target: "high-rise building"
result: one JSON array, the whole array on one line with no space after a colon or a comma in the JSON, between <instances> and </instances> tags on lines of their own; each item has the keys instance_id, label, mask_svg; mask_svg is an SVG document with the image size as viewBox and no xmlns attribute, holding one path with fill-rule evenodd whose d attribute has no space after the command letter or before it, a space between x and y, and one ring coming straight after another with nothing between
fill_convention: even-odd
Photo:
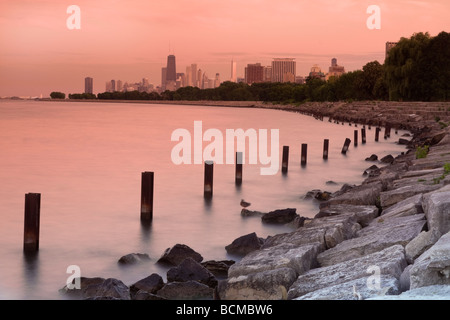
<instances>
[{"instance_id":1,"label":"high-rise building","mask_svg":"<svg viewBox=\"0 0 450 320\"><path fill-rule=\"evenodd\" d=\"M237 82L237 76L236 61L235 63L232 59L231 64L231 77L230 81L233 82Z\"/></svg>"},{"instance_id":2,"label":"high-rise building","mask_svg":"<svg viewBox=\"0 0 450 320\"><path fill-rule=\"evenodd\" d=\"M270 66L264 66L264 80L262 81L267 82L271 82L272 80L272 67Z\"/></svg>"},{"instance_id":3,"label":"high-rise building","mask_svg":"<svg viewBox=\"0 0 450 320\"><path fill-rule=\"evenodd\" d=\"M85 80L85 90L84 92L86 93L93 94L93 78L89 77L86 77Z\"/></svg>"},{"instance_id":4,"label":"high-rise building","mask_svg":"<svg viewBox=\"0 0 450 320\"><path fill-rule=\"evenodd\" d=\"M310 73L309 74L309 78L315 78L323 80L326 80L326 78L325 74L324 74L319 66L320 65L315 64L311 69Z\"/></svg>"},{"instance_id":5,"label":"high-rise building","mask_svg":"<svg viewBox=\"0 0 450 320\"><path fill-rule=\"evenodd\" d=\"M191 68L192 82L192 86L197 87L198 87L198 75L197 64L191 64Z\"/></svg>"},{"instance_id":6,"label":"high-rise building","mask_svg":"<svg viewBox=\"0 0 450 320\"><path fill-rule=\"evenodd\" d=\"M218 73L217 72L214 80L214 88L216 88L220 86L220 74Z\"/></svg>"},{"instance_id":7,"label":"high-rise building","mask_svg":"<svg viewBox=\"0 0 450 320\"><path fill-rule=\"evenodd\" d=\"M186 68L186 72L185 76L186 78L185 82L186 82L185 86L193 86L192 79L192 71L191 66L187 66Z\"/></svg>"},{"instance_id":8,"label":"high-rise building","mask_svg":"<svg viewBox=\"0 0 450 320\"><path fill-rule=\"evenodd\" d=\"M248 64L246 68L245 69L245 82L248 84L259 83L264 81L264 68L260 63L257 63L253 64Z\"/></svg>"},{"instance_id":9,"label":"high-rise building","mask_svg":"<svg viewBox=\"0 0 450 320\"><path fill-rule=\"evenodd\" d=\"M399 43L397 42L386 42L385 57L385 59L387 59L389 55L389 51L393 48Z\"/></svg>"},{"instance_id":10,"label":"high-rise building","mask_svg":"<svg viewBox=\"0 0 450 320\"><path fill-rule=\"evenodd\" d=\"M345 69L343 66L339 66L337 63L337 59L335 58L334 57L331 61L331 66L329 67L329 71L326 77L326 81L327 80L332 77L336 77L337 78L341 76L341 75L345 73Z\"/></svg>"},{"instance_id":11,"label":"high-rise building","mask_svg":"<svg viewBox=\"0 0 450 320\"><path fill-rule=\"evenodd\" d=\"M167 69L166 67L162 67L161 74L161 90L164 91L165 91L167 80Z\"/></svg>"},{"instance_id":12,"label":"high-rise building","mask_svg":"<svg viewBox=\"0 0 450 320\"><path fill-rule=\"evenodd\" d=\"M120 80L117 81L117 86L116 90L120 92L124 91L123 90L123 82Z\"/></svg>"},{"instance_id":13,"label":"high-rise building","mask_svg":"<svg viewBox=\"0 0 450 320\"><path fill-rule=\"evenodd\" d=\"M197 86L199 88L203 87L202 86L203 80L202 76L203 74L201 69L198 69L197 76L196 80L197 82L195 86Z\"/></svg>"},{"instance_id":14,"label":"high-rise building","mask_svg":"<svg viewBox=\"0 0 450 320\"><path fill-rule=\"evenodd\" d=\"M166 77L166 81L176 81L176 63L175 56L173 55L169 55L167 58Z\"/></svg>"},{"instance_id":15,"label":"high-rise building","mask_svg":"<svg viewBox=\"0 0 450 320\"><path fill-rule=\"evenodd\" d=\"M111 91L114 92L116 91L116 84L115 80L111 80Z\"/></svg>"},{"instance_id":16,"label":"high-rise building","mask_svg":"<svg viewBox=\"0 0 450 320\"><path fill-rule=\"evenodd\" d=\"M274 58L272 62L272 82L295 82L296 70L296 65L295 58Z\"/></svg>"}]
</instances>

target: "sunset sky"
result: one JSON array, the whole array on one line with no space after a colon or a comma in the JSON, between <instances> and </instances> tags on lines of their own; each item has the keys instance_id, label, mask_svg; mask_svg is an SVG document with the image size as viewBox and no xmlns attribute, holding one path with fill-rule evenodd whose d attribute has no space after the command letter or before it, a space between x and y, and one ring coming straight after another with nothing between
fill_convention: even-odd
<instances>
[{"instance_id":1,"label":"sunset sky","mask_svg":"<svg viewBox=\"0 0 450 320\"><path fill-rule=\"evenodd\" d=\"M237 63L238 76L244 76L245 64L259 62L264 65L270 65L272 58L296 57L298 75L307 75L313 64L318 64L326 73L333 57L349 71L360 69L368 62L375 60L384 62L385 41L397 41L401 37L409 37L416 32L428 32L433 36L442 31L450 32L450 0L415 1L401 0L341 0L337 1L321 0L219 0L1 0L0 5L0 96L40 96L48 96L51 91L61 91L67 94L84 92L84 77L89 76L94 77L94 93L105 92L105 81L113 79L136 83L145 77L156 86L161 83L161 68L165 65L168 54L172 53L176 56L177 72L185 72L186 66L195 63L212 78L218 71L222 80L230 80L230 62L233 58ZM81 7L81 30L69 30L66 25L68 5L74 5ZM370 15L366 12L369 5L378 5L381 9L381 30L368 30L366 23Z\"/></svg>"}]
</instances>

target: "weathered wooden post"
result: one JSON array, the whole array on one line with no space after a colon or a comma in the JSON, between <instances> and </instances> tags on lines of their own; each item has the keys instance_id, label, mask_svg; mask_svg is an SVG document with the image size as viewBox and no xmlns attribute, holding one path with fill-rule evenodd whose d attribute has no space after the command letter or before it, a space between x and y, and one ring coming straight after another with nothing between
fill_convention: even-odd
<instances>
[{"instance_id":1,"label":"weathered wooden post","mask_svg":"<svg viewBox=\"0 0 450 320\"><path fill-rule=\"evenodd\" d=\"M328 159L329 141L329 139L324 139L323 150L323 159L326 160Z\"/></svg>"},{"instance_id":2,"label":"weathered wooden post","mask_svg":"<svg viewBox=\"0 0 450 320\"><path fill-rule=\"evenodd\" d=\"M341 153L343 154L347 154L346 153L348 150L349 146L351 142L351 139L347 138L346 139L343 146Z\"/></svg>"},{"instance_id":3,"label":"weathered wooden post","mask_svg":"<svg viewBox=\"0 0 450 320\"><path fill-rule=\"evenodd\" d=\"M282 173L285 174L286 174L288 170L289 154L289 146L283 146L282 163Z\"/></svg>"},{"instance_id":4,"label":"weathered wooden post","mask_svg":"<svg viewBox=\"0 0 450 320\"><path fill-rule=\"evenodd\" d=\"M388 122L387 124L386 122L385 131L384 137L385 139L390 138L391 126Z\"/></svg>"},{"instance_id":5,"label":"weathered wooden post","mask_svg":"<svg viewBox=\"0 0 450 320\"><path fill-rule=\"evenodd\" d=\"M361 140L362 144L365 144L366 142L366 130L364 126L362 129L361 127L361 138L362 136Z\"/></svg>"},{"instance_id":6,"label":"weathered wooden post","mask_svg":"<svg viewBox=\"0 0 450 320\"><path fill-rule=\"evenodd\" d=\"M354 145L355 147L358 146L358 130L354 130Z\"/></svg>"},{"instance_id":7,"label":"weathered wooden post","mask_svg":"<svg viewBox=\"0 0 450 320\"><path fill-rule=\"evenodd\" d=\"M152 221L153 217L153 207L154 185L154 172L142 172L141 177L141 221L145 221L148 222Z\"/></svg>"},{"instance_id":8,"label":"weathered wooden post","mask_svg":"<svg viewBox=\"0 0 450 320\"><path fill-rule=\"evenodd\" d=\"M211 199L213 194L213 168L214 164L213 161L205 161L204 168L204 198L207 199Z\"/></svg>"},{"instance_id":9,"label":"weathered wooden post","mask_svg":"<svg viewBox=\"0 0 450 320\"><path fill-rule=\"evenodd\" d=\"M241 152L236 152L236 159L235 178L235 184L237 185L241 185L242 183L242 179L243 161L243 153Z\"/></svg>"},{"instance_id":10,"label":"weathered wooden post","mask_svg":"<svg viewBox=\"0 0 450 320\"><path fill-rule=\"evenodd\" d=\"M302 144L301 147L301 166L305 166L307 162L307 144Z\"/></svg>"},{"instance_id":11,"label":"weathered wooden post","mask_svg":"<svg viewBox=\"0 0 450 320\"><path fill-rule=\"evenodd\" d=\"M24 234L24 238L23 249L25 253L36 253L39 249L39 241L40 219L40 212L41 194L37 193L27 193L25 195Z\"/></svg>"},{"instance_id":12,"label":"weathered wooden post","mask_svg":"<svg viewBox=\"0 0 450 320\"><path fill-rule=\"evenodd\" d=\"M381 129L378 127L376 127L375 136L375 141L378 142L379 140L379 134Z\"/></svg>"}]
</instances>

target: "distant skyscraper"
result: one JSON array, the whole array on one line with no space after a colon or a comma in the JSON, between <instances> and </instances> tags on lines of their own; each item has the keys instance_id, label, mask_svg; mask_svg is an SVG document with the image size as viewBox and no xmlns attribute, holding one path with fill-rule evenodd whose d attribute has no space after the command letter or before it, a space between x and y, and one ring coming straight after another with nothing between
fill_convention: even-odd
<instances>
[{"instance_id":1,"label":"distant skyscraper","mask_svg":"<svg viewBox=\"0 0 450 320\"><path fill-rule=\"evenodd\" d=\"M217 72L214 80L214 88L216 88L220 86L220 74L218 73Z\"/></svg>"},{"instance_id":2,"label":"distant skyscraper","mask_svg":"<svg viewBox=\"0 0 450 320\"><path fill-rule=\"evenodd\" d=\"M197 72L198 74L197 68L197 64L191 64L191 68L192 82L192 86L196 87L197 86L198 86L197 82L198 80L197 75L198 77Z\"/></svg>"},{"instance_id":3,"label":"distant skyscraper","mask_svg":"<svg viewBox=\"0 0 450 320\"><path fill-rule=\"evenodd\" d=\"M187 66L186 69L186 86L193 86L192 79L192 71L191 66Z\"/></svg>"},{"instance_id":4,"label":"distant skyscraper","mask_svg":"<svg viewBox=\"0 0 450 320\"><path fill-rule=\"evenodd\" d=\"M245 82L248 84L259 83L264 81L264 67L259 63L255 63L257 64L248 64L246 68L245 69Z\"/></svg>"},{"instance_id":5,"label":"distant skyscraper","mask_svg":"<svg viewBox=\"0 0 450 320\"><path fill-rule=\"evenodd\" d=\"M272 82L295 82L296 70L296 65L295 58L274 58L272 62Z\"/></svg>"},{"instance_id":6,"label":"distant skyscraper","mask_svg":"<svg viewBox=\"0 0 450 320\"><path fill-rule=\"evenodd\" d=\"M165 67L162 68L161 77L162 75L161 80L161 87L162 91L165 91L167 80L167 76L166 78L167 72L167 68Z\"/></svg>"},{"instance_id":7,"label":"distant skyscraper","mask_svg":"<svg viewBox=\"0 0 450 320\"><path fill-rule=\"evenodd\" d=\"M86 77L85 80L85 90L84 92L86 93L93 94L93 78L89 77Z\"/></svg>"},{"instance_id":8,"label":"distant skyscraper","mask_svg":"<svg viewBox=\"0 0 450 320\"><path fill-rule=\"evenodd\" d=\"M123 82L121 80L117 80L117 85L116 90L120 92L123 91Z\"/></svg>"},{"instance_id":9,"label":"distant skyscraper","mask_svg":"<svg viewBox=\"0 0 450 320\"><path fill-rule=\"evenodd\" d=\"M197 74L197 76L196 81L197 81L196 85L197 87L201 88L203 79L202 77L202 73L203 74L201 69L198 69Z\"/></svg>"},{"instance_id":10,"label":"distant skyscraper","mask_svg":"<svg viewBox=\"0 0 450 320\"><path fill-rule=\"evenodd\" d=\"M116 85L115 80L111 80L111 91L114 92L116 91Z\"/></svg>"},{"instance_id":11,"label":"distant skyscraper","mask_svg":"<svg viewBox=\"0 0 450 320\"><path fill-rule=\"evenodd\" d=\"M385 57L385 59L387 59L389 55L389 51L399 43L397 42L386 42Z\"/></svg>"},{"instance_id":12,"label":"distant skyscraper","mask_svg":"<svg viewBox=\"0 0 450 320\"><path fill-rule=\"evenodd\" d=\"M230 81L233 82L237 82L237 76L236 65L236 61L235 63L232 59L231 64L231 77Z\"/></svg>"},{"instance_id":13,"label":"distant skyscraper","mask_svg":"<svg viewBox=\"0 0 450 320\"><path fill-rule=\"evenodd\" d=\"M169 55L167 58L167 64L166 77L166 81L176 81L176 63L175 56L173 55Z\"/></svg>"},{"instance_id":14,"label":"distant skyscraper","mask_svg":"<svg viewBox=\"0 0 450 320\"><path fill-rule=\"evenodd\" d=\"M332 77L339 77L343 74L345 73L345 69L343 66L339 66L337 63L337 59L335 58L333 58L331 62L331 66L329 67L329 71L326 77L326 81L327 80Z\"/></svg>"}]
</instances>

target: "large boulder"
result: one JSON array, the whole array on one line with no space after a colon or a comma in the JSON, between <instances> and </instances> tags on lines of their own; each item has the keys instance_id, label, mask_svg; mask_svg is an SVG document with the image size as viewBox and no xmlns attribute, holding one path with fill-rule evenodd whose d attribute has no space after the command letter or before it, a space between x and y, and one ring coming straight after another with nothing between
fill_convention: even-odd
<instances>
[{"instance_id":1,"label":"large boulder","mask_svg":"<svg viewBox=\"0 0 450 320\"><path fill-rule=\"evenodd\" d=\"M267 213L262 216L261 219L263 223L280 224L285 224L290 222L294 220L297 215L296 210L295 208L288 208L286 209L278 209Z\"/></svg>"},{"instance_id":2,"label":"large boulder","mask_svg":"<svg viewBox=\"0 0 450 320\"><path fill-rule=\"evenodd\" d=\"M321 266L328 266L348 260L357 258L379 251L397 244L404 246L418 235L423 229L426 223L423 214L414 216L414 219L408 217L394 218L386 220L379 218L373 221L369 226L358 231L356 238L343 241L334 247L323 252L318 255L317 260Z\"/></svg>"},{"instance_id":3,"label":"large boulder","mask_svg":"<svg viewBox=\"0 0 450 320\"><path fill-rule=\"evenodd\" d=\"M424 211L426 215L428 223L428 227L430 230L434 228L438 230L443 234L444 234L450 231L450 185L448 185L434 192L428 193L423 196L423 205Z\"/></svg>"},{"instance_id":4,"label":"large boulder","mask_svg":"<svg viewBox=\"0 0 450 320\"><path fill-rule=\"evenodd\" d=\"M281 300L287 298L287 290L296 279L297 277L297 272L291 268L287 267L280 268L234 277L224 280L219 281L218 287L217 289L220 299L225 300Z\"/></svg>"},{"instance_id":5,"label":"large boulder","mask_svg":"<svg viewBox=\"0 0 450 320\"><path fill-rule=\"evenodd\" d=\"M226 278L228 275L228 271L230 266L234 264L236 262L233 260L223 260L219 261L211 260L207 260L209 261L201 262L201 265L211 272L215 277L219 279L222 278Z\"/></svg>"},{"instance_id":6,"label":"large boulder","mask_svg":"<svg viewBox=\"0 0 450 320\"><path fill-rule=\"evenodd\" d=\"M324 208L330 205L339 204L367 205L375 205L378 203L378 199L382 190L383 186L381 182L377 181L372 183L365 184L351 188L351 192L346 192L337 196L333 197L329 200L325 202L321 203L320 208Z\"/></svg>"},{"instance_id":7,"label":"large boulder","mask_svg":"<svg viewBox=\"0 0 450 320\"><path fill-rule=\"evenodd\" d=\"M356 222L360 224L363 227L367 226L370 222L378 216L379 209L375 206L342 204L338 204L334 205L331 205L327 207L320 209L319 213L316 214L314 218L319 218L338 215L350 215L354 216Z\"/></svg>"},{"instance_id":8,"label":"large boulder","mask_svg":"<svg viewBox=\"0 0 450 320\"><path fill-rule=\"evenodd\" d=\"M131 253L121 257L118 261L119 264L123 264L127 265L132 264L136 264L141 262L150 261L150 258L148 254L136 253Z\"/></svg>"},{"instance_id":9,"label":"large boulder","mask_svg":"<svg viewBox=\"0 0 450 320\"><path fill-rule=\"evenodd\" d=\"M138 291L144 291L151 294L154 294L164 286L164 282L161 276L155 273L154 273L149 276L138 281L130 286L130 290L132 297L135 297Z\"/></svg>"},{"instance_id":10,"label":"large boulder","mask_svg":"<svg viewBox=\"0 0 450 320\"><path fill-rule=\"evenodd\" d=\"M417 184L412 185L408 185L391 190L387 191L381 192L380 197L380 203L383 209L391 206L401 201L411 197L415 195L430 192L438 189L442 186L437 185L433 185Z\"/></svg>"},{"instance_id":11,"label":"large boulder","mask_svg":"<svg viewBox=\"0 0 450 320\"><path fill-rule=\"evenodd\" d=\"M193 280L185 282L169 282L162 288L157 292L157 296L170 300L209 300L213 299L214 290L208 286Z\"/></svg>"},{"instance_id":12,"label":"large boulder","mask_svg":"<svg viewBox=\"0 0 450 320\"><path fill-rule=\"evenodd\" d=\"M67 294L72 298L96 300L131 300L130 292L129 288L121 281L117 279L111 278L106 279L98 277L92 278L80 277L82 278L74 279L73 284L76 284L78 280L81 288L76 288L70 289L67 285L63 288L58 291L63 294Z\"/></svg>"},{"instance_id":13,"label":"large boulder","mask_svg":"<svg viewBox=\"0 0 450 320\"><path fill-rule=\"evenodd\" d=\"M408 263L413 264L416 258L417 258L437 242L441 236L440 230L435 229L427 231L423 231L416 237L409 242L405 247L405 252Z\"/></svg>"},{"instance_id":14,"label":"large boulder","mask_svg":"<svg viewBox=\"0 0 450 320\"><path fill-rule=\"evenodd\" d=\"M301 275L297 279L292 285L288 292L288 299L294 299L315 291L336 285L342 284L357 279L364 278L366 282L372 280L368 277L374 276L373 266L379 268L380 276L383 277L391 276L398 279L407 264L404 255L404 248L400 245L394 245L383 250L372 253L357 259L348 260L330 266L312 269Z\"/></svg>"},{"instance_id":15,"label":"large boulder","mask_svg":"<svg viewBox=\"0 0 450 320\"><path fill-rule=\"evenodd\" d=\"M381 212L382 218L398 217L412 215L420 213L423 213L422 203L423 195L418 193L417 195L407 198L389 207Z\"/></svg>"},{"instance_id":16,"label":"large boulder","mask_svg":"<svg viewBox=\"0 0 450 320\"><path fill-rule=\"evenodd\" d=\"M242 255L242 256L247 254L250 252L260 249L264 241L260 238L258 238L255 232L242 236L236 239L230 244L225 247L226 250L229 254Z\"/></svg>"},{"instance_id":17,"label":"large boulder","mask_svg":"<svg viewBox=\"0 0 450 320\"><path fill-rule=\"evenodd\" d=\"M217 285L217 280L213 274L199 263L191 258L186 258L182 263L177 266L172 268L167 271L167 282L178 282L197 281L206 285L213 288Z\"/></svg>"},{"instance_id":18,"label":"large boulder","mask_svg":"<svg viewBox=\"0 0 450 320\"><path fill-rule=\"evenodd\" d=\"M188 246L183 244L177 244L170 248L166 249L159 260L156 262L160 263L172 265L178 265L187 258L191 258L198 262L202 262L203 258L200 254L192 249Z\"/></svg>"},{"instance_id":19,"label":"large boulder","mask_svg":"<svg viewBox=\"0 0 450 320\"><path fill-rule=\"evenodd\" d=\"M450 285L450 231L444 235L428 250L423 253L420 257L416 259L413 266L410 271L410 279L411 289L433 285Z\"/></svg>"},{"instance_id":20,"label":"large boulder","mask_svg":"<svg viewBox=\"0 0 450 320\"><path fill-rule=\"evenodd\" d=\"M272 247L251 252L241 259L242 260L232 265L229 269L228 274L229 278L277 269L287 267L293 269L298 275L303 273L316 265L316 256L321 250L320 244L312 244L299 246L289 243L285 243Z\"/></svg>"}]
</instances>

